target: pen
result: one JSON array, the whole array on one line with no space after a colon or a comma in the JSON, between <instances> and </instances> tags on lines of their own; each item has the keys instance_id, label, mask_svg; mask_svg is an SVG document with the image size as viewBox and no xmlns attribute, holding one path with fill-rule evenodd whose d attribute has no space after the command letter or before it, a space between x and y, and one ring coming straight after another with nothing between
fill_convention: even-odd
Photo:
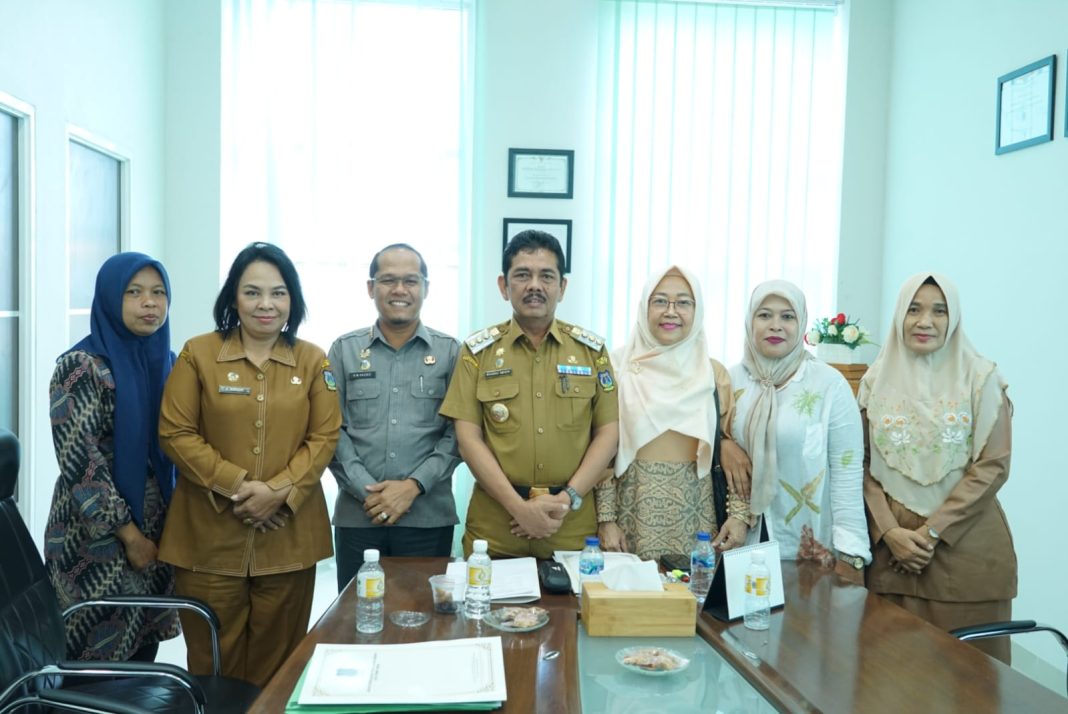
<instances>
[{"instance_id":1,"label":"pen","mask_svg":"<svg viewBox=\"0 0 1068 714\"><path fill-rule=\"evenodd\" d=\"M424 379L422 375L421 374L419 378L420 388L420 392L423 393L424 391Z\"/></svg>"}]
</instances>

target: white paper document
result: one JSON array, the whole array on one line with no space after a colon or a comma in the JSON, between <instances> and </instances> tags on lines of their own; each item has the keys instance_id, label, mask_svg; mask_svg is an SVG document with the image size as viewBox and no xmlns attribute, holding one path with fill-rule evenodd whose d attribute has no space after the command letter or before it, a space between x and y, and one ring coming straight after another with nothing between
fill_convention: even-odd
<instances>
[{"instance_id":1,"label":"white paper document","mask_svg":"<svg viewBox=\"0 0 1068 714\"><path fill-rule=\"evenodd\" d=\"M536 560L531 557L492 560L491 600L496 602L515 603L523 603L537 601L541 596L540 583L537 572ZM463 592L457 595L457 599L462 597L466 589L466 562L456 561L448 563L446 575L464 584Z\"/></svg>"},{"instance_id":2,"label":"white paper document","mask_svg":"<svg viewBox=\"0 0 1068 714\"><path fill-rule=\"evenodd\" d=\"M554 551L553 560L562 564L569 575L574 594L578 595L580 591L580 581L578 563L581 551ZM624 564L640 563L641 559L636 555L631 553L611 552L604 552L605 565L604 572Z\"/></svg>"},{"instance_id":3,"label":"white paper document","mask_svg":"<svg viewBox=\"0 0 1068 714\"><path fill-rule=\"evenodd\" d=\"M309 663L299 701L300 705L353 704L438 704L506 701L507 697L501 637L484 637L405 644L372 645L318 644Z\"/></svg>"}]
</instances>

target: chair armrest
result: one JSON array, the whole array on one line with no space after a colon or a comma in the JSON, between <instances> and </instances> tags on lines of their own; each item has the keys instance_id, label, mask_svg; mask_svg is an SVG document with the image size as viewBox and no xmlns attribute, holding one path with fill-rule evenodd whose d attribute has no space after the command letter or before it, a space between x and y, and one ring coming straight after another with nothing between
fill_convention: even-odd
<instances>
[{"instance_id":1,"label":"chair armrest","mask_svg":"<svg viewBox=\"0 0 1068 714\"><path fill-rule=\"evenodd\" d=\"M218 638L220 623L217 615L211 607L203 601L195 598L166 596L138 595L134 596L110 596L79 602L65 609L61 615L65 622L71 615L81 609L90 607L173 609L182 609L192 611L207 621L210 629L213 661L213 675L217 677L221 675L221 656Z\"/></svg>"},{"instance_id":2,"label":"chair armrest","mask_svg":"<svg viewBox=\"0 0 1068 714\"><path fill-rule=\"evenodd\" d=\"M89 694L82 692L52 689L45 689L14 701L0 710L4 714L15 712L24 707L33 706L38 708L43 705L52 710L58 710L97 714L153 714L148 710L133 706L121 701Z\"/></svg>"},{"instance_id":3,"label":"chair armrest","mask_svg":"<svg viewBox=\"0 0 1068 714\"><path fill-rule=\"evenodd\" d=\"M59 676L112 679L117 676L126 677L163 677L173 681L186 690L193 702L195 711L199 713L204 712L206 705L206 696L200 684L186 671L176 666L164 663L63 661L53 665L47 665L35 671L25 673L12 682L0 695L0 705L29 682L42 677L59 677ZM47 689L37 693L37 697L46 691L56 692L61 690ZM65 706L70 707L69 701Z\"/></svg>"},{"instance_id":4,"label":"chair armrest","mask_svg":"<svg viewBox=\"0 0 1068 714\"><path fill-rule=\"evenodd\" d=\"M960 628L950 631L950 634L963 641L1042 631L1050 632L1056 639L1068 655L1068 637L1054 627L1031 620L1018 620L983 624Z\"/></svg>"}]
</instances>

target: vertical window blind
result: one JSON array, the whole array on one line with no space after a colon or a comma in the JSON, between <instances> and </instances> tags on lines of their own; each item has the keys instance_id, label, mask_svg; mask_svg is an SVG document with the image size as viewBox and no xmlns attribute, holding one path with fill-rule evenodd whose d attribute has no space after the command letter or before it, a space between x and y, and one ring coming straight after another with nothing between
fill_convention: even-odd
<instances>
[{"instance_id":1,"label":"vertical window blind","mask_svg":"<svg viewBox=\"0 0 1068 714\"><path fill-rule=\"evenodd\" d=\"M642 0L603 0L600 24L595 230L598 252L607 268L597 273L598 293L608 296L600 324L607 324L610 344L621 346L630 328L643 283L653 267L681 261L701 277L707 307L706 328L712 353L730 364L741 358L749 293L758 282L776 277L795 281L806 291L811 316L834 309L844 89L844 63L840 39L840 17L835 7L798 7Z\"/></svg>"},{"instance_id":2,"label":"vertical window blind","mask_svg":"<svg viewBox=\"0 0 1068 714\"><path fill-rule=\"evenodd\" d=\"M408 242L421 251L429 265L434 298L424 303L423 320L431 326L455 334L459 320L457 289L460 247L469 230L471 86L469 53L471 9L469 0L233 0L223 5L222 69L221 268L226 271L235 254L249 241L266 240L282 246L298 266L310 315L300 335L327 348L341 333L372 323L377 315L364 287L372 254L389 243Z\"/></svg>"}]
</instances>

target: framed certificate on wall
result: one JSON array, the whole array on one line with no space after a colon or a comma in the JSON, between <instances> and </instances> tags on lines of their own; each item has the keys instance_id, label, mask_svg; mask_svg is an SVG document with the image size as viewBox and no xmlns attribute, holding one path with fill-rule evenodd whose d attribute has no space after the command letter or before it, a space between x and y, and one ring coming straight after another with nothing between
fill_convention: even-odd
<instances>
[{"instance_id":1,"label":"framed certificate on wall","mask_svg":"<svg viewBox=\"0 0 1068 714\"><path fill-rule=\"evenodd\" d=\"M574 150L530 149L510 148L508 162L508 197L545 198L556 198L569 199L573 198L574 168Z\"/></svg>"}]
</instances>

